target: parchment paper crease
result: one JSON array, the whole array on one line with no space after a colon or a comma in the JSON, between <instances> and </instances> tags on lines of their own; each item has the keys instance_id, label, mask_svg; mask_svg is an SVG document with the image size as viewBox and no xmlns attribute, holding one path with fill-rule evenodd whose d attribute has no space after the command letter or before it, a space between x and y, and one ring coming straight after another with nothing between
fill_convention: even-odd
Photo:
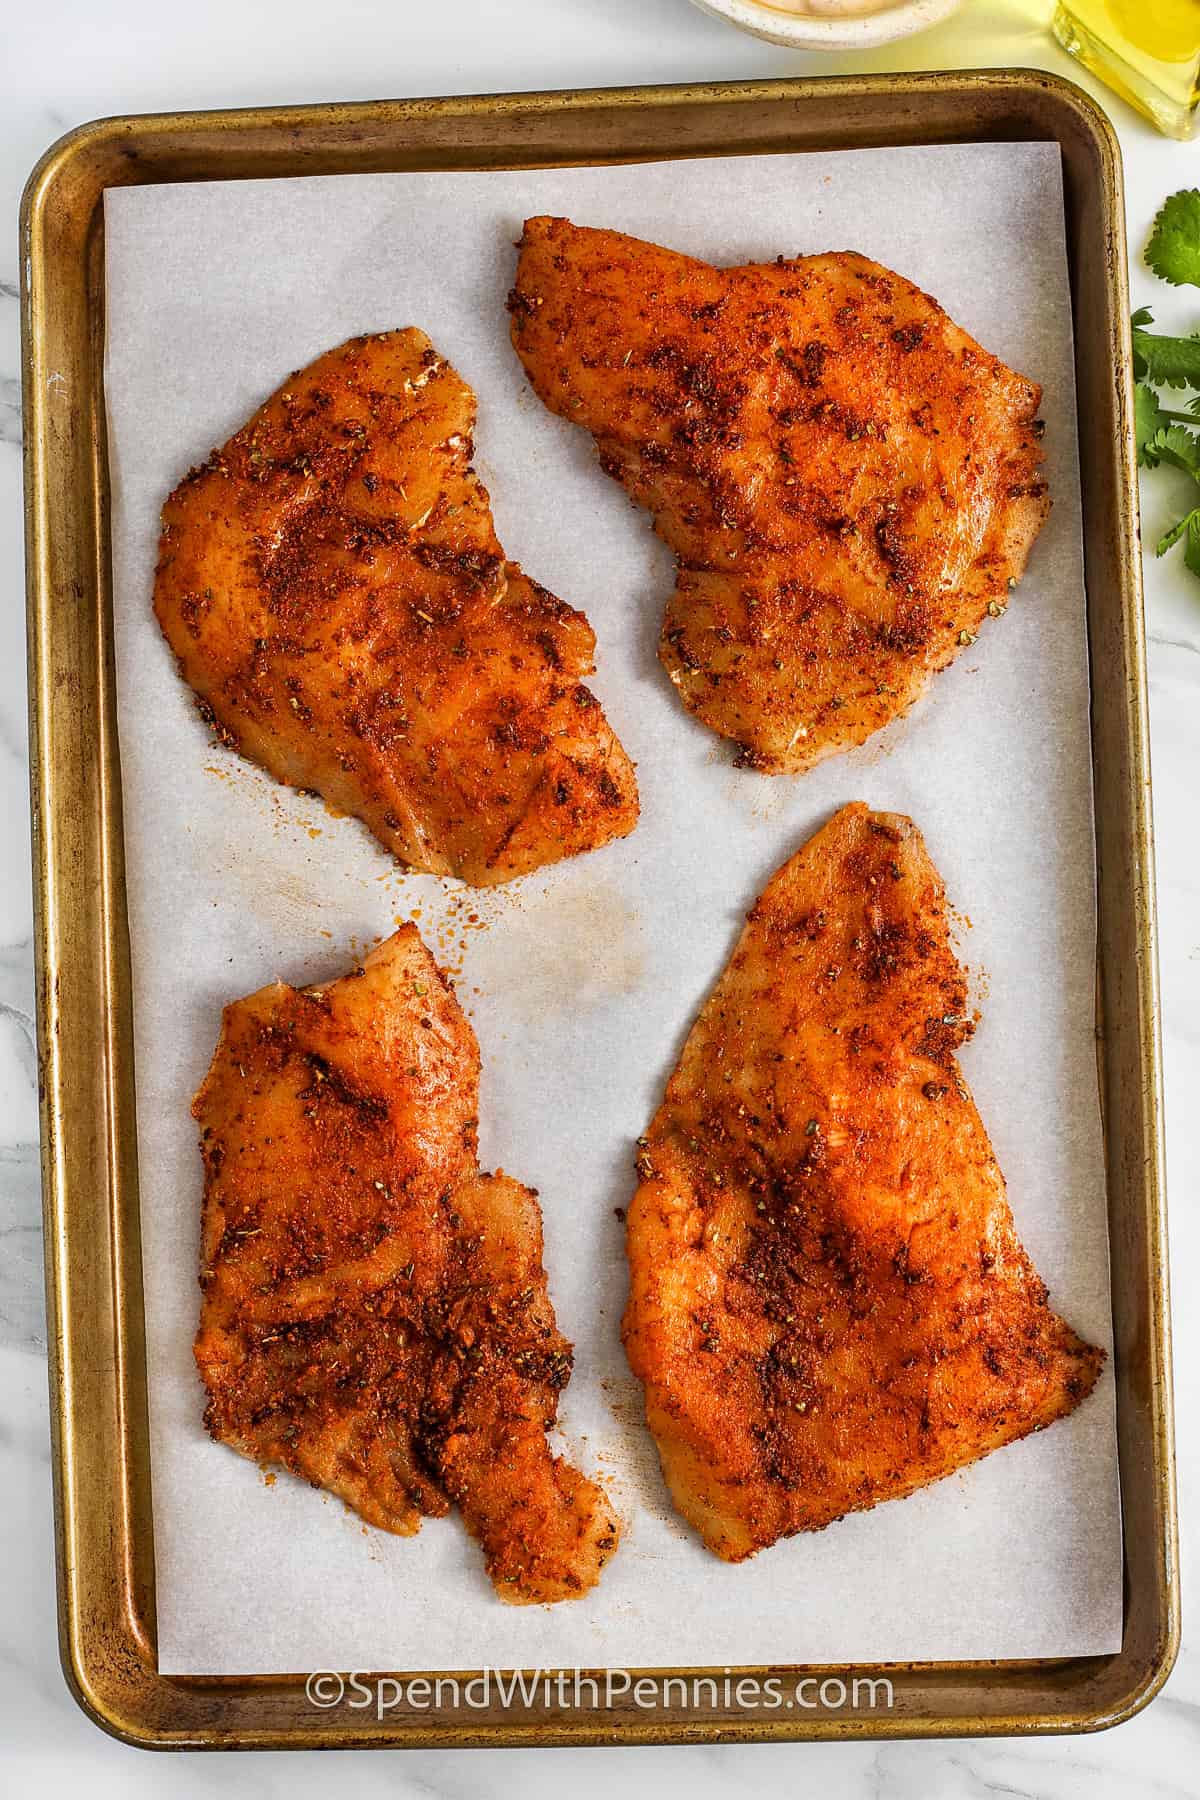
<instances>
[{"instance_id":1,"label":"parchment paper crease","mask_svg":"<svg viewBox=\"0 0 1200 1800\"><path fill-rule=\"evenodd\" d=\"M160 1667L176 1673L574 1665L630 1666L1062 1655L1116 1650L1121 1636L1121 1561L1111 1373L1073 1418L927 1491L726 1568L670 1512L617 1337L625 1282L618 1207L629 1198L633 1150L688 1026L763 881L834 808L852 797L914 815L970 929L963 950L984 979L982 1027L961 1058L1007 1176L1019 1229L1061 1312L1090 1340L1110 1345L1105 1207L1093 1032L1094 908L1088 700L1069 310L1057 149L1033 144L907 149L528 173L436 174L119 188L106 194L109 398L121 745L136 1014L137 1092L149 1360ZM988 626L915 714L866 748L792 780L733 770L726 749L682 712L654 655L672 564L647 520L598 469L588 441L534 401L508 343L504 302L523 216L555 211L726 263L851 246L921 283L989 348L1043 384L1053 514L1007 616ZM458 1521L428 1521L416 1540L389 1539L290 1477L267 1486L254 1466L206 1439L192 1358L201 1173L189 1103L214 1047L222 1003L281 975L297 984L327 977L417 909L428 941L450 961L482 1042L482 1155L541 1190L552 1295L578 1356L561 1417L565 1446L606 1480L627 1522L624 1544L593 1595L551 1610L502 1607ZM421 324L479 393L478 460L507 553L590 618L599 636L597 691L640 769L642 822L626 842L486 897L400 873L353 820L337 820L211 745L150 614L158 510L169 489L293 370L350 334Z\"/></svg>"}]
</instances>

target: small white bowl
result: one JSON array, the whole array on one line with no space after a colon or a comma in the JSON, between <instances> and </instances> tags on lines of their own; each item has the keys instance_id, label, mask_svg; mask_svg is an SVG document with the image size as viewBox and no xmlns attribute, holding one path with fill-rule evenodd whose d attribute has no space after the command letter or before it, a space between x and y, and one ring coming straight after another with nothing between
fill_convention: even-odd
<instances>
[{"instance_id":1,"label":"small white bowl","mask_svg":"<svg viewBox=\"0 0 1200 1800\"><path fill-rule=\"evenodd\" d=\"M777 44L819 50L856 50L874 47L934 26L957 9L962 0L867 0L819 0L809 0L812 6L830 5L829 12L793 12L755 0L692 0L700 9L758 37Z\"/></svg>"}]
</instances>

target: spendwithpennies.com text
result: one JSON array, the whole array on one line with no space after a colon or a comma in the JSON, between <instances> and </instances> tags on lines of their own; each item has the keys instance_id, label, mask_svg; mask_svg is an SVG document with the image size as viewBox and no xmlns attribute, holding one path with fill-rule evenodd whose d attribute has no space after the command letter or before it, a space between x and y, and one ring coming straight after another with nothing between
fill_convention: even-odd
<instances>
[{"instance_id":1,"label":"spendwithpennies.com text","mask_svg":"<svg viewBox=\"0 0 1200 1800\"><path fill-rule=\"evenodd\" d=\"M653 1677L616 1668L600 1672L538 1669L511 1671L486 1669L471 1677L439 1676L394 1677L354 1672L314 1671L307 1679L305 1692L311 1706L325 1710L341 1707L370 1713L379 1721L398 1708L434 1712L522 1708L567 1710L753 1712L890 1710L894 1704L893 1684L886 1678L823 1676L784 1677L748 1675L729 1670L704 1674Z\"/></svg>"}]
</instances>

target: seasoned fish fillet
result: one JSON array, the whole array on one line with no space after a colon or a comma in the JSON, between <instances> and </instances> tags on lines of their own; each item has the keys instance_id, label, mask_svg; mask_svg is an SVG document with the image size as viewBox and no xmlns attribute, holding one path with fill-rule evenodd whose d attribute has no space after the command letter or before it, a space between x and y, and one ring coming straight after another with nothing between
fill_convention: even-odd
<instances>
[{"instance_id":1,"label":"seasoned fish fillet","mask_svg":"<svg viewBox=\"0 0 1200 1800\"><path fill-rule=\"evenodd\" d=\"M221 737L288 785L316 790L337 808L360 817L391 852L414 868L492 885L630 833L639 812L633 768L593 695L580 681L593 667L594 635L587 621L507 561L497 538L486 491L471 466L475 396L422 332L410 329L351 340L292 377L207 464L187 475L165 506L153 604L181 670Z\"/></svg>"},{"instance_id":2,"label":"seasoned fish fillet","mask_svg":"<svg viewBox=\"0 0 1200 1800\"><path fill-rule=\"evenodd\" d=\"M769 773L800 771L863 740L911 706L931 676L975 638L986 615L1002 613L1049 507L1039 465L1039 389L988 354L912 283L858 254L838 253L723 270L621 234L539 216L526 222L511 305L513 342L536 391L549 408L593 433L603 468L654 515L655 528L677 557L676 587L666 612L659 654L688 711L738 745L741 764Z\"/></svg>"},{"instance_id":3,"label":"seasoned fish fillet","mask_svg":"<svg viewBox=\"0 0 1200 1800\"><path fill-rule=\"evenodd\" d=\"M194 1353L209 1396L205 1422L214 1437L262 1464L278 1464L341 1498L371 1524L404 1535L455 1503L482 1550L500 1598L519 1604L578 1596L593 1585L618 1539L616 1517L598 1486L550 1451L546 1437L571 1370L572 1350L557 1328L543 1264L541 1217L535 1193L507 1176L480 1172L475 1151L480 1057L472 1029L413 925L406 925L340 981L299 991L279 982L227 1007L215 1058L194 1103L205 1168L201 1285L204 1299Z\"/></svg>"},{"instance_id":4,"label":"seasoned fish fillet","mask_svg":"<svg viewBox=\"0 0 1200 1800\"><path fill-rule=\"evenodd\" d=\"M910 820L847 805L775 875L752 910L731 960L695 1023L638 1156L639 1184L627 1224L631 1287L623 1334L674 1503L718 1557L736 1562L790 1533L821 1528L846 1513L905 1495L1071 1412L1092 1389L1105 1358L1057 1317L1016 1233L999 1166L953 1054L972 1029L963 975L950 946L943 886Z\"/></svg>"}]
</instances>

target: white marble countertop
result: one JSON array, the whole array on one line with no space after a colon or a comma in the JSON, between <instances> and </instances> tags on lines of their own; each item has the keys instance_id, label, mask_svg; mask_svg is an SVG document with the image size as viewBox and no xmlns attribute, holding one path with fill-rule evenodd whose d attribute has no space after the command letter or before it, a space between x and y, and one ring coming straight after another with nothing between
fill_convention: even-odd
<instances>
[{"instance_id":1,"label":"white marble countertop","mask_svg":"<svg viewBox=\"0 0 1200 1800\"><path fill-rule=\"evenodd\" d=\"M38 154L59 134L92 116L163 109L907 67L1012 63L1072 70L1033 17L1037 0L972 0L954 23L894 50L835 60L789 53L740 35L679 0L466 0L432 8L406 0L343 0L337 8L304 0L215 0L185 9L146 0L43 0L11 9L0 66L0 185L10 228L0 255L0 560L10 572L0 622L0 816L8 849L0 865L0 1492L0 1781L14 1794L158 1795L325 1793L334 1767L324 1759L260 1755L150 1757L105 1738L74 1707L59 1672L55 1628L33 1033L24 665L16 213L21 187ZM336 1768L363 1793L537 1797L569 1787L585 1800L619 1775L705 1796L746 1791L846 1796L856 1800L959 1800L991 1794L1099 1800L1200 1795L1200 1632L1188 1631L1188 1586L1200 1477L1200 1316L1186 1303L1200 1238L1191 1210L1200 1170L1200 882L1195 793L1200 761L1200 588L1179 564L1149 561L1147 587L1175 1314L1175 1380L1185 1605L1184 1649L1164 1693L1131 1723L1098 1737L1042 1741L601 1751L375 1753ZM1109 96L1125 154L1130 235L1136 257L1161 197L1200 177L1200 147L1168 144ZM1160 321L1193 330L1200 305L1134 269L1135 302L1153 300ZM1174 478L1164 474L1148 495L1147 536L1157 537Z\"/></svg>"}]
</instances>

